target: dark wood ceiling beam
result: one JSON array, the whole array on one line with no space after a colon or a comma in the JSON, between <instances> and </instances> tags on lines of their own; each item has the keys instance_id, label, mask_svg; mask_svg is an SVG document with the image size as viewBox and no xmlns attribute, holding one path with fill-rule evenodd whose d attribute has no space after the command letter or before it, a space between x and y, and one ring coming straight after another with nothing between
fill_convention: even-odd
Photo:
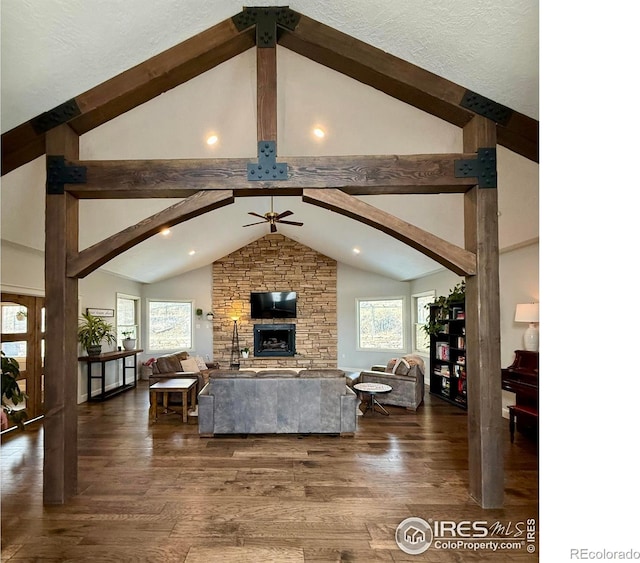
<instances>
[{"instance_id":1,"label":"dark wood ceiling beam","mask_svg":"<svg viewBox=\"0 0 640 563\"><path fill-rule=\"evenodd\" d=\"M409 104L458 126L463 127L475 116L475 112L461 105L468 89L448 80L307 17L300 14L300 19L294 30L280 29L279 44L323 65L333 69ZM538 121L513 111L505 125L498 125L498 143L538 163Z\"/></svg>"},{"instance_id":2,"label":"dark wood ceiling beam","mask_svg":"<svg viewBox=\"0 0 640 563\"><path fill-rule=\"evenodd\" d=\"M233 192L229 190L223 191L201 191L171 206L104 240L89 247L67 259L67 276L83 278L123 252L166 229L213 210L234 203Z\"/></svg>"},{"instance_id":3,"label":"dark wood ceiling beam","mask_svg":"<svg viewBox=\"0 0 640 563\"><path fill-rule=\"evenodd\" d=\"M50 120L69 124L76 133L83 134L100 125L205 72L255 46L255 33L252 28L239 32L232 21L228 19L157 55L72 99L68 103L73 109L62 110L58 108L20 125L2 134L2 175L30 161L44 153L44 132L40 128Z\"/></svg>"},{"instance_id":4,"label":"dark wood ceiling beam","mask_svg":"<svg viewBox=\"0 0 640 563\"><path fill-rule=\"evenodd\" d=\"M476 259L475 254L455 245L380 209L341 191L333 189L324 190L304 189L303 194L303 201L335 212L370 226L389 235L415 249L459 275L471 276L476 274Z\"/></svg>"},{"instance_id":5,"label":"dark wood ceiling beam","mask_svg":"<svg viewBox=\"0 0 640 563\"><path fill-rule=\"evenodd\" d=\"M96 161L81 161L67 162L71 166L86 167L86 184L66 184L66 190L81 199L161 198L187 197L200 190L234 190L236 196L255 195L267 189L300 193L301 188L340 188L353 195L389 193L463 193L478 182L474 177L456 178L454 167L455 160L475 158L476 154L444 154L434 155L299 157L285 157L289 170L289 180L261 182L247 180L247 159L140 160Z\"/></svg>"},{"instance_id":6,"label":"dark wood ceiling beam","mask_svg":"<svg viewBox=\"0 0 640 563\"><path fill-rule=\"evenodd\" d=\"M277 141L277 71L276 48L274 47L256 48L257 56L257 141Z\"/></svg>"}]
</instances>

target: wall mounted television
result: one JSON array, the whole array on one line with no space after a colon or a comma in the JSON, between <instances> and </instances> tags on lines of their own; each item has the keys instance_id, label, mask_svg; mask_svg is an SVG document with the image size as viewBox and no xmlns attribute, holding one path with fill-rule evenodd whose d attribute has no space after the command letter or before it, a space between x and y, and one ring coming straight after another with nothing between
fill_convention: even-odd
<instances>
[{"instance_id":1,"label":"wall mounted television","mask_svg":"<svg viewBox=\"0 0 640 563\"><path fill-rule=\"evenodd\" d=\"M272 318L296 318L297 302L297 297L296 292L290 291L284 292L280 291L272 292L252 292L250 297L251 311L251 318L257 319Z\"/></svg>"}]
</instances>

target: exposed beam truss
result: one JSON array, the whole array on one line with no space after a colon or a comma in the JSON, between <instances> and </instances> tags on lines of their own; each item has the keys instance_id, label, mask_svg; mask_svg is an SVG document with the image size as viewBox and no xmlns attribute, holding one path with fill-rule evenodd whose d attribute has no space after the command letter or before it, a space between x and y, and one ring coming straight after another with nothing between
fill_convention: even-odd
<instances>
[{"instance_id":1,"label":"exposed beam truss","mask_svg":"<svg viewBox=\"0 0 640 563\"><path fill-rule=\"evenodd\" d=\"M476 275L476 258L474 254L449 242L419 228L365 202L336 189L322 190L303 190L303 201L335 212L363 223L375 228L410 246L459 275Z\"/></svg>"},{"instance_id":2,"label":"exposed beam truss","mask_svg":"<svg viewBox=\"0 0 640 563\"><path fill-rule=\"evenodd\" d=\"M538 121L488 100L463 87L296 12L289 11L298 18L287 25L277 22L278 43L295 52L458 126L463 127L479 112L497 115L497 143L531 160L538 162ZM228 19L163 52L49 111L2 134L2 175L45 153L44 136L47 130L67 122L75 132L81 135L255 46L256 42L255 24L239 31L232 19ZM259 111L258 140L276 140L265 138L275 131L275 83L268 83L263 75L260 81L262 90L258 96ZM258 72L264 75L275 69L275 49L258 49Z\"/></svg>"},{"instance_id":3,"label":"exposed beam truss","mask_svg":"<svg viewBox=\"0 0 640 563\"><path fill-rule=\"evenodd\" d=\"M167 198L187 197L201 190L234 190L234 196L262 195L265 189L280 190L282 194L300 195L303 188L339 188L353 195L365 195L391 193L464 193L478 182L476 177L456 177L455 164L457 160L475 158L475 154L464 154L377 156L293 157L286 157L289 168L289 179L284 181L252 182L247 180L247 159L140 160L96 161L75 161L66 163L71 166L86 167L86 184L66 184L66 190L80 199Z\"/></svg>"}]
</instances>

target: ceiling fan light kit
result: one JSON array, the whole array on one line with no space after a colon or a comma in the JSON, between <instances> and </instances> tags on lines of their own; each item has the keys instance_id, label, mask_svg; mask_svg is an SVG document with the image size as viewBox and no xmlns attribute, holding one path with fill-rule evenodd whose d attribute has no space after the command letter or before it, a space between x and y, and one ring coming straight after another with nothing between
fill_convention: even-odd
<instances>
[{"instance_id":1,"label":"ceiling fan light kit","mask_svg":"<svg viewBox=\"0 0 640 563\"><path fill-rule=\"evenodd\" d=\"M294 214L292 211L288 210L281 213L277 213L273 211L273 196L271 196L271 211L268 212L262 215L255 212L248 212L248 214L257 217L259 217L263 220L253 223L242 225L245 227L266 223L270 224L270 232L273 233L277 232L276 222L277 223L299 226L303 226L303 222L287 221L282 219Z\"/></svg>"}]
</instances>

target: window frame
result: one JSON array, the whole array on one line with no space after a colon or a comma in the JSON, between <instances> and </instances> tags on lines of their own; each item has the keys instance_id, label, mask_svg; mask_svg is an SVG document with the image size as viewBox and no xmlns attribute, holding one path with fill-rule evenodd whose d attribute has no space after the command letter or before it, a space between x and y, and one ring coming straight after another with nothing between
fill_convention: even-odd
<instances>
[{"instance_id":1,"label":"window frame","mask_svg":"<svg viewBox=\"0 0 640 563\"><path fill-rule=\"evenodd\" d=\"M363 297L356 297L355 303L356 305L356 350L362 352L372 352L376 353L381 352L398 354L407 352L407 329L406 325L407 311L407 300L405 295L395 296ZM361 331L360 306L362 302L374 302L376 301L400 301L402 305L401 310L402 344L401 348L366 348L361 346Z\"/></svg>"},{"instance_id":2,"label":"window frame","mask_svg":"<svg viewBox=\"0 0 640 563\"><path fill-rule=\"evenodd\" d=\"M122 293L116 293L116 308L115 306L116 313L115 322L116 338L119 343L124 337L120 329L121 328L132 326L134 327L134 338L141 342L141 313L140 309L141 305L141 300L140 296L131 295ZM118 299L126 299L134 302L134 309L135 321L134 325L128 325L120 324L120 321L118 313Z\"/></svg>"},{"instance_id":3,"label":"window frame","mask_svg":"<svg viewBox=\"0 0 640 563\"><path fill-rule=\"evenodd\" d=\"M426 350L419 350L417 346L416 330L422 330L420 327L426 323L419 322L418 300L423 297L430 298L429 304L435 302L437 294L435 289L416 293L411 295L411 300L412 304L411 311L411 325L412 329L411 333L413 353L424 356L430 356L430 336L426 334ZM427 319L429 315L429 310L426 313Z\"/></svg>"},{"instance_id":4,"label":"window frame","mask_svg":"<svg viewBox=\"0 0 640 563\"><path fill-rule=\"evenodd\" d=\"M164 353L173 352L177 350L195 351L195 325L194 321L195 311L195 299L178 299L154 298L146 298L146 310L147 332L147 336L146 340L147 348L146 352L151 353ZM190 342L189 346L180 346L172 348L153 348L151 344L151 321L150 308L152 303L160 303L177 304L188 303L190 306Z\"/></svg>"}]
</instances>

